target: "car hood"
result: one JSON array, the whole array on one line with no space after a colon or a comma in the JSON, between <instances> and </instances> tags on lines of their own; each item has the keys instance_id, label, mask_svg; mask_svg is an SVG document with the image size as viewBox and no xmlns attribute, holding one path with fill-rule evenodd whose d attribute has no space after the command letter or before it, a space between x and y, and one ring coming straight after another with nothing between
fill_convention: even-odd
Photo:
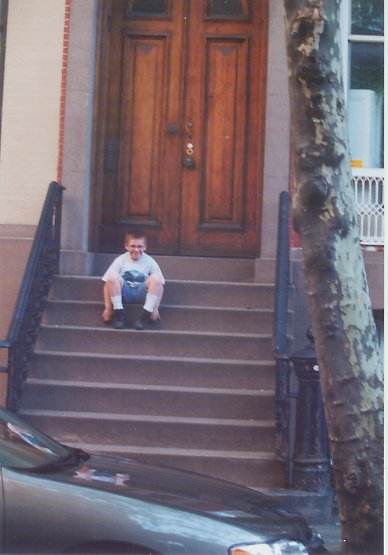
<instances>
[{"instance_id":1,"label":"car hood","mask_svg":"<svg viewBox=\"0 0 388 555\"><path fill-rule=\"evenodd\" d=\"M220 480L189 472L137 462L123 458L92 454L88 460L70 468L54 468L47 472L46 478L79 485L84 487L102 490L124 497L140 499L146 502L169 506L175 509L198 514L258 533L268 540L285 538L298 540L310 545L321 542L301 515L289 510L270 496Z\"/></svg>"}]
</instances>

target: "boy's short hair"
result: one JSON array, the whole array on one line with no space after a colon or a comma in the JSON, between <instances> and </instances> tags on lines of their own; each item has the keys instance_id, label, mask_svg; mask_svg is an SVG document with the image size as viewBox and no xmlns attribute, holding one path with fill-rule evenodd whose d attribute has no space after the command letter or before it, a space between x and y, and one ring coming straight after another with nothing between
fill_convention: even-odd
<instances>
[{"instance_id":1,"label":"boy's short hair","mask_svg":"<svg viewBox=\"0 0 388 555\"><path fill-rule=\"evenodd\" d=\"M128 230L125 235L125 244L127 244L129 240L130 237L132 237L136 239L139 239L144 238L146 241L146 235L142 229L138 228L134 228L129 230Z\"/></svg>"}]
</instances>

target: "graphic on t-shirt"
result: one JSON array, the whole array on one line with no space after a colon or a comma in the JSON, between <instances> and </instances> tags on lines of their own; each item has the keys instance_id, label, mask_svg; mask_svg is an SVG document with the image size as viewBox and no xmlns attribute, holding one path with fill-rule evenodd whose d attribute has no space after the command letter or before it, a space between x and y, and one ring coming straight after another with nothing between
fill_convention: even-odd
<instances>
[{"instance_id":1,"label":"graphic on t-shirt","mask_svg":"<svg viewBox=\"0 0 388 555\"><path fill-rule=\"evenodd\" d=\"M132 270L124 272L123 277L124 281L131 287L136 287L143 283L146 279L146 275L144 273L140 272L137 270Z\"/></svg>"}]
</instances>

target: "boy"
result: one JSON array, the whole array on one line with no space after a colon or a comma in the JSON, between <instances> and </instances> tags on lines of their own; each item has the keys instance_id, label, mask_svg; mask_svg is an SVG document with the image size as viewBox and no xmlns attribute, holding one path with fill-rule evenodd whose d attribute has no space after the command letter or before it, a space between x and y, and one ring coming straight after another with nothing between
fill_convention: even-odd
<instances>
[{"instance_id":1,"label":"boy","mask_svg":"<svg viewBox=\"0 0 388 555\"><path fill-rule=\"evenodd\" d=\"M143 330L150 321L160 320L159 307L164 290L165 280L159 266L153 258L145 253L147 245L146 238L143 232L139 230L133 230L126 234L124 247L126 252L116 257L101 279L105 282L103 290L105 308L102 314L103 321L107 324L113 323L116 330L125 328L123 301L129 303L144 303L140 318L134 323L134 329Z\"/></svg>"}]
</instances>

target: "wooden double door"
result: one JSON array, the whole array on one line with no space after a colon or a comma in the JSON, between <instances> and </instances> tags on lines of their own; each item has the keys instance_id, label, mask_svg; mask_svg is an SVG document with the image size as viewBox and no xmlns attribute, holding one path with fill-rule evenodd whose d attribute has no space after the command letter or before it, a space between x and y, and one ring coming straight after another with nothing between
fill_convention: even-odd
<instances>
[{"instance_id":1,"label":"wooden double door","mask_svg":"<svg viewBox=\"0 0 388 555\"><path fill-rule=\"evenodd\" d=\"M102 251L121 251L124 231L130 226L142 227L147 234L150 248L154 253L248 257L258 255L263 157L267 28L267 0L106 0L102 6L100 33L100 57L97 74L98 96L96 107L95 206L95 247Z\"/></svg>"}]
</instances>

